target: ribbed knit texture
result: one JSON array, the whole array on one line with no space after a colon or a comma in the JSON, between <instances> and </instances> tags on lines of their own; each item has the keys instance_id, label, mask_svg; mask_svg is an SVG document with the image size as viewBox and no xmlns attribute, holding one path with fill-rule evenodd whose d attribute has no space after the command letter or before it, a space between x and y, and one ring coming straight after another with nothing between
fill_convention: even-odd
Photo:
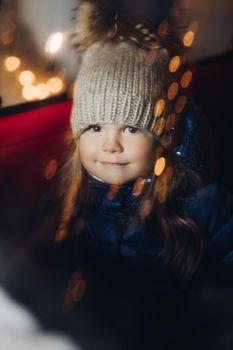
<instances>
[{"instance_id":1,"label":"ribbed knit texture","mask_svg":"<svg viewBox=\"0 0 233 350\"><path fill-rule=\"evenodd\" d=\"M86 50L76 82L76 86L71 119L71 123L74 134L91 125L102 123L109 123L124 124L144 129L153 130L155 122L155 118L153 114L156 94L156 86L158 86L158 72L159 70L157 60L152 64L147 63L145 59L139 59L139 50L135 45L125 42L119 44L109 43L101 43L95 44Z\"/></svg>"}]
</instances>

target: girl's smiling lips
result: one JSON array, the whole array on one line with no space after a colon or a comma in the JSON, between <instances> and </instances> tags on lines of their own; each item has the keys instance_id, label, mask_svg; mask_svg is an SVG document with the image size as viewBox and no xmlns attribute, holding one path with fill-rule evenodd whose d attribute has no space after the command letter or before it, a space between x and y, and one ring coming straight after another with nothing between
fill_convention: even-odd
<instances>
[{"instance_id":1,"label":"girl's smiling lips","mask_svg":"<svg viewBox=\"0 0 233 350\"><path fill-rule=\"evenodd\" d=\"M124 166L130 164L128 163L123 163L117 162L105 161L101 161L99 162L103 165L108 165L112 166L110 165L115 166Z\"/></svg>"}]
</instances>

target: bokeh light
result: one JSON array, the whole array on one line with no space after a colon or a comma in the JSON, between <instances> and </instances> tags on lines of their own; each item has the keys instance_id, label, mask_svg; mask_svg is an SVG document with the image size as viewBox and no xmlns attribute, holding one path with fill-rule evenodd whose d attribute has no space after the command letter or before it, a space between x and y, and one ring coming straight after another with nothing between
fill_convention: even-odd
<instances>
[{"instance_id":1,"label":"bokeh light","mask_svg":"<svg viewBox=\"0 0 233 350\"><path fill-rule=\"evenodd\" d=\"M47 84L46 84L48 88L51 93L56 94L62 91L63 87L64 89L64 84L62 80L61 79L57 77L52 77L54 78L50 78L47 82Z\"/></svg>"},{"instance_id":2,"label":"bokeh light","mask_svg":"<svg viewBox=\"0 0 233 350\"><path fill-rule=\"evenodd\" d=\"M48 97L50 92L49 89L46 84L42 83L35 85L35 96L40 100L42 100Z\"/></svg>"},{"instance_id":3,"label":"bokeh light","mask_svg":"<svg viewBox=\"0 0 233 350\"><path fill-rule=\"evenodd\" d=\"M161 176L161 183L165 185L168 185L172 177L173 173L173 168L171 166L167 166Z\"/></svg>"},{"instance_id":4,"label":"bokeh light","mask_svg":"<svg viewBox=\"0 0 233 350\"><path fill-rule=\"evenodd\" d=\"M161 99L157 101L155 105L154 112L154 116L156 117L160 117L163 112L165 107L165 103L164 99Z\"/></svg>"},{"instance_id":5,"label":"bokeh light","mask_svg":"<svg viewBox=\"0 0 233 350\"><path fill-rule=\"evenodd\" d=\"M165 127L166 121L166 119L164 118L159 118L156 122L155 126L154 131L157 136L160 136L163 132Z\"/></svg>"},{"instance_id":6,"label":"bokeh light","mask_svg":"<svg viewBox=\"0 0 233 350\"><path fill-rule=\"evenodd\" d=\"M140 215L142 220L144 220L151 212L153 204L152 200L149 198L145 200L144 200L142 205L140 209Z\"/></svg>"},{"instance_id":7,"label":"bokeh light","mask_svg":"<svg viewBox=\"0 0 233 350\"><path fill-rule=\"evenodd\" d=\"M154 169L154 173L156 176L160 176L164 170L166 165L166 159L163 157L161 157L156 161Z\"/></svg>"},{"instance_id":8,"label":"bokeh light","mask_svg":"<svg viewBox=\"0 0 233 350\"><path fill-rule=\"evenodd\" d=\"M52 179L55 175L57 170L58 164L56 159L52 159L50 160L49 160L43 172L43 174L44 178L48 180Z\"/></svg>"},{"instance_id":9,"label":"bokeh light","mask_svg":"<svg viewBox=\"0 0 233 350\"><path fill-rule=\"evenodd\" d=\"M47 40L45 47L45 52L48 53L53 54L57 52L61 47L64 39L64 35L60 32L55 33L51 34Z\"/></svg>"},{"instance_id":10,"label":"bokeh light","mask_svg":"<svg viewBox=\"0 0 233 350\"><path fill-rule=\"evenodd\" d=\"M183 95L181 96L177 99L177 101L175 107L176 114L177 113L181 113L183 110L186 104L187 98L187 97Z\"/></svg>"},{"instance_id":11,"label":"bokeh light","mask_svg":"<svg viewBox=\"0 0 233 350\"><path fill-rule=\"evenodd\" d=\"M145 183L144 179L140 177L140 178L137 179L134 184L133 189L133 195L136 197L140 195L141 194L144 187Z\"/></svg>"},{"instance_id":12,"label":"bokeh light","mask_svg":"<svg viewBox=\"0 0 233 350\"><path fill-rule=\"evenodd\" d=\"M29 71L23 71L20 73L18 78L21 85L29 85L33 83L35 79L35 74L31 71L27 70Z\"/></svg>"},{"instance_id":13,"label":"bokeh light","mask_svg":"<svg viewBox=\"0 0 233 350\"><path fill-rule=\"evenodd\" d=\"M170 60L169 65L169 71L172 73L176 72L180 66L181 61L179 56L175 56Z\"/></svg>"},{"instance_id":14,"label":"bokeh light","mask_svg":"<svg viewBox=\"0 0 233 350\"><path fill-rule=\"evenodd\" d=\"M70 312L74 305L81 300L86 290L86 282L82 278L81 273L77 271L73 273L68 284L66 292L64 298L64 312Z\"/></svg>"},{"instance_id":15,"label":"bokeh light","mask_svg":"<svg viewBox=\"0 0 233 350\"><path fill-rule=\"evenodd\" d=\"M168 115L166 123L165 128L166 131L170 131L174 126L176 122L176 114L174 113L172 113Z\"/></svg>"},{"instance_id":16,"label":"bokeh light","mask_svg":"<svg viewBox=\"0 0 233 350\"><path fill-rule=\"evenodd\" d=\"M77 236L82 233L85 225L85 220L82 218L78 218L80 219L77 219L75 223L72 227L72 236Z\"/></svg>"},{"instance_id":17,"label":"bokeh light","mask_svg":"<svg viewBox=\"0 0 233 350\"><path fill-rule=\"evenodd\" d=\"M176 82L174 82L169 86L167 96L169 100L173 100L176 96L178 92L179 88L179 84Z\"/></svg>"},{"instance_id":18,"label":"bokeh light","mask_svg":"<svg viewBox=\"0 0 233 350\"><path fill-rule=\"evenodd\" d=\"M3 33L1 37L1 41L3 45L7 45L11 44L14 40L14 33L10 32L7 32Z\"/></svg>"},{"instance_id":19,"label":"bokeh light","mask_svg":"<svg viewBox=\"0 0 233 350\"><path fill-rule=\"evenodd\" d=\"M36 99L35 91L35 87L32 85L27 85L23 87L22 94L25 100L30 101L34 100L35 99Z\"/></svg>"},{"instance_id":20,"label":"bokeh light","mask_svg":"<svg viewBox=\"0 0 233 350\"><path fill-rule=\"evenodd\" d=\"M10 72L13 72L18 69L21 63L21 61L18 57L14 56L10 56L6 58L4 64L5 69Z\"/></svg>"},{"instance_id":21,"label":"bokeh light","mask_svg":"<svg viewBox=\"0 0 233 350\"><path fill-rule=\"evenodd\" d=\"M162 21L158 27L157 31L158 35L162 37L166 35L167 35L169 29L169 25L167 21L163 21L163 23Z\"/></svg>"},{"instance_id":22,"label":"bokeh light","mask_svg":"<svg viewBox=\"0 0 233 350\"><path fill-rule=\"evenodd\" d=\"M189 70L187 71L182 75L181 80L181 85L183 88L187 88L190 84L192 79L192 72Z\"/></svg>"},{"instance_id":23,"label":"bokeh light","mask_svg":"<svg viewBox=\"0 0 233 350\"><path fill-rule=\"evenodd\" d=\"M188 30L190 31L186 32L183 38L183 44L185 47L189 47L192 46L194 39L195 34L194 33L192 30Z\"/></svg>"},{"instance_id":24,"label":"bokeh light","mask_svg":"<svg viewBox=\"0 0 233 350\"><path fill-rule=\"evenodd\" d=\"M111 185L109 189L107 194L107 198L110 200L113 200L117 194L119 190L119 186L113 185Z\"/></svg>"}]
</instances>

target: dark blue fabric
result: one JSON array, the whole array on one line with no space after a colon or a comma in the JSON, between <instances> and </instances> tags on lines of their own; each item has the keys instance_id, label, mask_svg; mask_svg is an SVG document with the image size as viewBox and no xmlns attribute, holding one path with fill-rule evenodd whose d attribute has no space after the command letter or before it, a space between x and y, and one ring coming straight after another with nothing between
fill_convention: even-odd
<instances>
[{"instance_id":1,"label":"dark blue fabric","mask_svg":"<svg viewBox=\"0 0 233 350\"><path fill-rule=\"evenodd\" d=\"M140 205L143 197L143 193L138 197L132 196L133 184L129 184L121 186L113 199L108 199L108 194L111 186L93 178L91 178L91 192L88 201L88 207L75 217L71 226L71 233L76 221L80 218L84 220L83 233L79 236L79 240L94 247L105 250L114 254L118 254L128 256L135 257L139 259L145 257L156 257L161 248L157 237L145 231L143 223L138 217L131 223L127 222L127 216L128 210L137 209ZM123 230L119 227L123 219L125 223Z\"/></svg>"},{"instance_id":2,"label":"dark blue fabric","mask_svg":"<svg viewBox=\"0 0 233 350\"><path fill-rule=\"evenodd\" d=\"M131 257L143 261L149 261L152 257L156 260L161 252L162 246L162 242L159 227L155 222L152 233L147 231L142 220L138 218L131 224L126 222L125 226L119 231L119 227L121 220L125 219L128 208L141 203L142 197L137 198L132 195L132 186L131 184L120 187L116 197L112 200L107 198L109 185L105 184L98 180L92 178L92 186L91 199L88 208L82 213L75 217L71 227L71 232L75 226L75 222L81 217L84 221L84 226L82 232L78 237L79 242L90 247L100 249L113 254ZM206 239L206 256L217 265L233 261L233 196L218 184L212 183L196 192L190 196L182 200L182 207L185 213L197 223Z\"/></svg>"},{"instance_id":3,"label":"dark blue fabric","mask_svg":"<svg viewBox=\"0 0 233 350\"><path fill-rule=\"evenodd\" d=\"M197 171L202 174L202 176L209 178L213 170L215 165L210 157L211 152L210 151L213 146L211 137L211 131L204 114L202 112L199 107L195 104L190 97L184 111L184 116L182 119L183 135L179 143L175 147L173 151L177 159L182 162L187 166Z\"/></svg>"}]
</instances>

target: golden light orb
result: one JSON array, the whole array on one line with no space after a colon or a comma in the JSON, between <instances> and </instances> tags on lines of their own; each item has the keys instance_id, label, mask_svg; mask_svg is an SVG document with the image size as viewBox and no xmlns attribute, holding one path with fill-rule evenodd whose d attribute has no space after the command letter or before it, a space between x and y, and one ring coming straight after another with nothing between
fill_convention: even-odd
<instances>
[{"instance_id":1,"label":"golden light orb","mask_svg":"<svg viewBox=\"0 0 233 350\"><path fill-rule=\"evenodd\" d=\"M35 91L35 87L32 85L25 85L23 89L22 94L25 100L30 101L34 100L35 99L36 99Z\"/></svg>"},{"instance_id":2,"label":"golden light orb","mask_svg":"<svg viewBox=\"0 0 233 350\"><path fill-rule=\"evenodd\" d=\"M181 62L181 60L179 56L175 56L170 60L169 65L169 71L173 73L177 71L180 66Z\"/></svg>"},{"instance_id":3,"label":"golden light orb","mask_svg":"<svg viewBox=\"0 0 233 350\"><path fill-rule=\"evenodd\" d=\"M52 179L55 175L58 167L58 163L56 159L52 159L50 160L49 160L43 172L43 174L44 178L48 180Z\"/></svg>"},{"instance_id":4,"label":"golden light orb","mask_svg":"<svg viewBox=\"0 0 233 350\"><path fill-rule=\"evenodd\" d=\"M21 85L30 85L34 82L35 78L35 74L31 71L27 70L28 71L23 71L20 73L18 78Z\"/></svg>"},{"instance_id":5,"label":"golden light orb","mask_svg":"<svg viewBox=\"0 0 233 350\"><path fill-rule=\"evenodd\" d=\"M165 100L163 99L161 99L157 101L155 105L154 112L154 116L156 117L160 117L164 110L165 106Z\"/></svg>"},{"instance_id":6,"label":"golden light orb","mask_svg":"<svg viewBox=\"0 0 233 350\"><path fill-rule=\"evenodd\" d=\"M14 40L14 34L11 32L6 32L4 33L3 33L0 39L0 41L1 41L3 45L7 45L11 44Z\"/></svg>"},{"instance_id":7,"label":"golden light orb","mask_svg":"<svg viewBox=\"0 0 233 350\"><path fill-rule=\"evenodd\" d=\"M164 170L166 165L166 159L164 157L160 157L159 160L158 158L155 164L154 171L154 173L156 176L160 176Z\"/></svg>"},{"instance_id":8,"label":"golden light orb","mask_svg":"<svg viewBox=\"0 0 233 350\"><path fill-rule=\"evenodd\" d=\"M197 21L193 20L195 21L190 22L189 26L190 30L191 30L195 33L198 31L199 25L198 21Z\"/></svg>"},{"instance_id":9,"label":"golden light orb","mask_svg":"<svg viewBox=\"0 0 233 350\"><path fill-rule=\"evenodd\" d=\"M181 80L181 85L183 88L187 88L190 84L192 79L192 75L193 75L191 71L189 70L187 71L182 75Z\"/></svg>"},{"instance_id":10,"label":"golden light orb","mask_svg":"<svg viewBox=\"0 0 233 350\"><path fill-rule=\"evenodd\" d=\"M174 82L169 86L167 96L169 100L173 100L176 96L179 90L179 84L176 82Z\"/></svg>"},{"instance_id":11,"label":"golden light orb","mask_svg":"<svg viewBox=\"0 0 233 350\"><path fill-rule=\"evenodd\" d=\"M14 56L10 56L6 58L4 62L4 66L7 71L12 72L13 72L18 69L21 63L21 61L18 57Z\"/></svg>"},{"instance_id":12,"label":"golden light orb","mask_svg":"<svg viewBox=\"0 0 233 350\"><path fill-rule=\"evenodd\" d=\"M116 196L119 190L119 186L117 186L111 185L109 189L107 194L107 198L110 200L113 200Z\"/></svg>"},{"instance_id":13,"label":"golden light orb","mask_svg":"<svg viewBox=\"0 0 233 350\"><path fill-rule=\"evenodd\" d=\"M64 39L64 35L60 32L55 33L51 34L47 40L45 47L45 52L48 53L53 54L57 52L61 47Z\"/></svg>"},{"instance_id":14,"label":"golden light orb","mask_svg":"<svg viewBox=\"0 0 233 350\"><path fill-rule=\"evenodd\" d=\"M165 130L167 131L171 130L174 126L176 122L176 114L174 113L172 113L168 115L166 123Z\"/></svg>"},{"instance_id":15,"label":"golden light orb","mask_svg":"<svg viewBox=\"0 0 233 350\"><path fill-rule=\"evenodd\" d=\"M187 101L187 97L183 95L179 97L176 103L175 108L176 113L181 113L183 110L185 106Z\"/></svg>"},{"instance_id":16,"label":"golden light orb","mask_svg":"<svg viewBox=\"0 0 233 350\"><path fill-rule=\"evenodd\" d=\"M161 180L160 178L162 184L164 185L168 185L173 175L173 168L171 166L167 166L161 176Z\"/></svg>"},{"instance_id":17,"label":"golden light orb","mask_svg":"<svg viewBox=\"0 0 233 350\"><path fill-rule=\"evenodd\" d=\"M134 184L133 189L133 195L137 197L138 196L141 194L145 185L145 180L141 177L137 179Z\"/></svg>"},{"instance_id":18,"label":"golden light orb","mask_svg":"<svg viewBox=\"0 0 233 350\"><path fill-rule=\"evenodd\" d=\"M57 77L52 77L54 78L50 78L47 82L47 84L46 84L49 90L52 94L56 94L60 92L64 88L64 84L62 80L61 79Z\"/></svg>"},{"instance_id":19,"label":"golden light orb","mask_svg":"<svg viewBox=\"0 0 233 350\"><path fill-rule=\"evenodd\" d=\"M163 132L165 127L166 121L166 119L165 118L161 118L157 120L155 125L154 132L157 136L160 136Z\"/></svg>"},{"instance_id":20,"label":"golden light orb","mask_svg":"<svg viewBox=\"0 0 233 350\"><path fill-rule=\"evenodd\" d=\"M194 33L192 30L188 30L190 31L186 32L183 38L183 45L186 47L190 47L193 43L195 34Z\"/></svg>"},{"instance_id":21,"label":"golden light orb","mask_svg":"<svg viewBox=\"0 0 233 350\"><path fill-rule=\"evenodd\" d=\"M46 84L42 83L35 85L35 96L40 100L42 100L48 97L50 93L49 89Z\"/></svg>"},{"instance_id":22,"label":"golden light orb","mask_svg":"<svg viewBox=\"0 0 233 350\"><path fill-rule=\"evenodd\" d=\"M169 25L167 21L163 21L163 23L162 21L158 27L157 31L158 35L162 37L163 36L167 35L169 29Z\"/></svg>"},{"instance_id":23,"label":"golden light orb","mask_svg":"<svg viewBox=\"0 0 233 350\"><path fill-rule=\"evenodd\" d=\"M85 280L81 279L75 284L75 285L73 289L73 294L72 292L73 300L76 303L80 301L83 297L85 293L86 289L86 284Z\"/></svg>"}]
</instances>

